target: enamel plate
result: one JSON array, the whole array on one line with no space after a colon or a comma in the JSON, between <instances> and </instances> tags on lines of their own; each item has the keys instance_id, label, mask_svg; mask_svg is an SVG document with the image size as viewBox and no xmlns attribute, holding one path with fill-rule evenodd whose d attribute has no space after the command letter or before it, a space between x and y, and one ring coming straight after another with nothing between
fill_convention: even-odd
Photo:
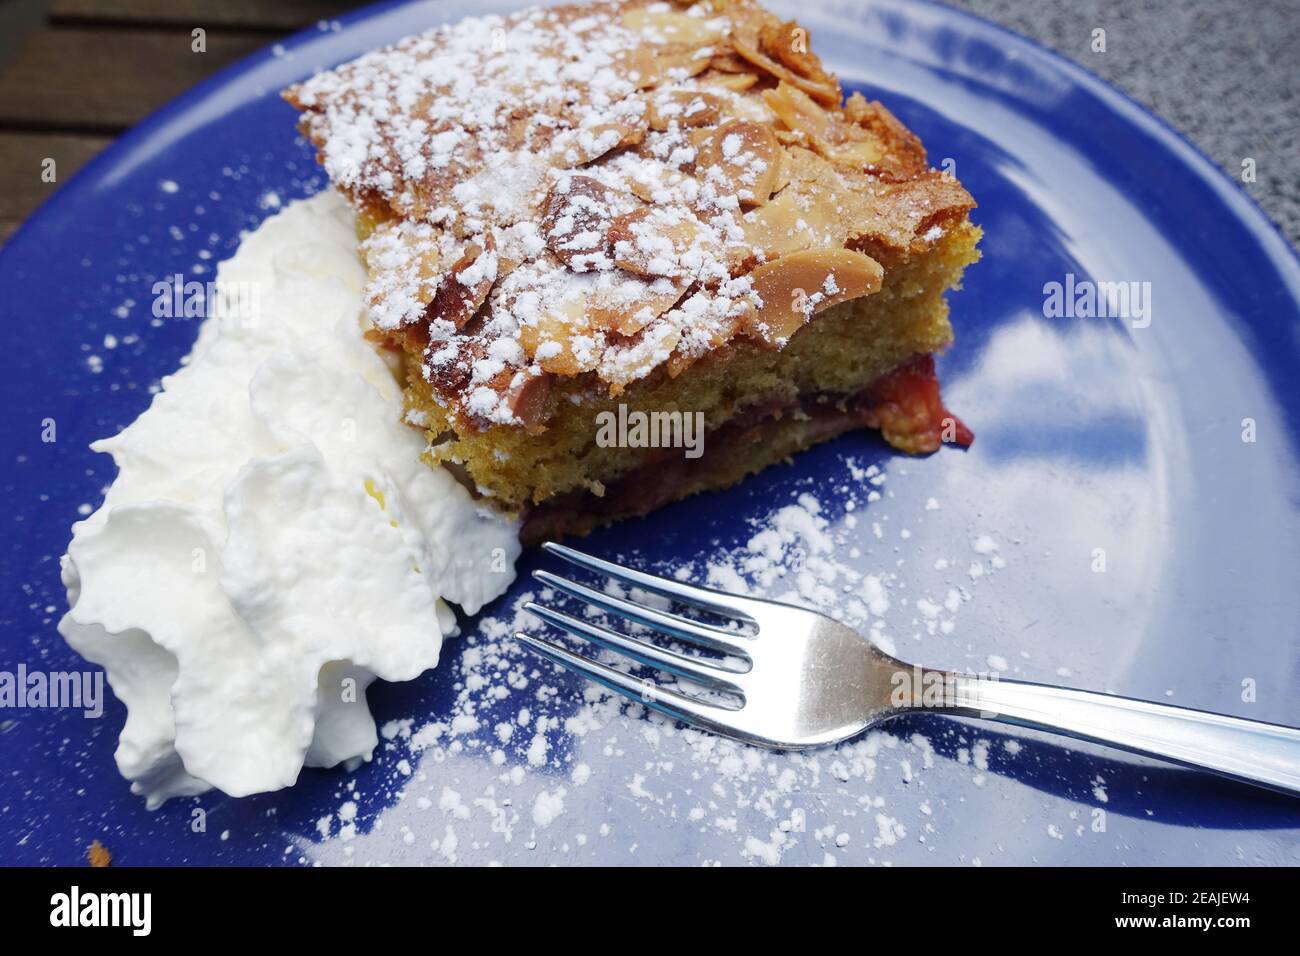
<instances>
[{"instance_id":1,"label":"enamel plate","mask_svg":"<svg viewBox=\"0 0 1300 956\"><path fill-rule=\"evenodd\" d=\"M975 446L918 460L896 454L870 433L846 436L722 493L698 497L586 539L585 550L643 567L828 608L914 662L1090 688L1281 723L1300 724L1300 462L1300 269L1293 251L1244 192L1158 119L1068 61L983 21L925 2L806 3L774 5L809 28L815 47L846 86L886 102L978 199L983 255L952 300L957 343L939 362L947 404L975 429ZM414 683L372 687L369 698L383 732L374 759L353 772L308 770L292 790L236 801L212 793L148 811L118 774L111 755L125 714L114 700L98 720L69 709L0 708L0 859L10 863L79 863L95 838L122 864L507 863L1283 864L1300 862L1300 803L1091 745L1000 726L928 716L900 720L837 748L794 755L747 750L645 715L529 658L507 638L512 626L542 627L516 612L532 568L555 563L529 553L514 588L445 646L442 665ZM197 320L153 318L151 285L178 272L202 280L275 208L327 185L278 90L314 71L445 20L512 4L432 2L378 7L301 34L218 75L132 130L60 191L0 252L5 531L0 548L0 672L83 670L54 629L66 606L57 568L72 522L97 504L114 468L86 445L129 424L195 339Z\"/></svg>"}]
</instances>

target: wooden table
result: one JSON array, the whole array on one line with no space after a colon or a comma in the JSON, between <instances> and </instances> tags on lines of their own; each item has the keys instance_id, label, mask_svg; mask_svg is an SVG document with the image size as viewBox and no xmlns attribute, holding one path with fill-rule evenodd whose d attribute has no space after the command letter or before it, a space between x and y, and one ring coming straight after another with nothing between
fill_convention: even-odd
<instances>
[{"instance_id":1,"label":"wooden table","mask_svg":"<svg viewBox=\"0 0 1300 956\"><path fill-rule=\"evenodd\" d=\"M292 31L336 16L359 3L355 0L47 0L13 0L0 7L0 242L85 163L125 130L171 99L218 69ZM206 52L192 51L192 30L205 30ZM44 182L41 173L47 159L54 159L55 182Z\"/></svg>"},{"instance_id":2,"label":"wooden table","mask_svg":"<svg viewBox=\"0 0 1300 956\"><path fill-rule=\"evenodd\" d=\"M217 69L289 32L335 16L365 0L0 0L0 243L65 180L123 130ZM1250 15L1229 15L1219 0L1147 0L1117 5L1106 0L1063 5L1031 0L948 0L1040 40L1131 93L1185 132L1234 179L1239 179L1243 156L1260 160L1260 179L1245 186L1296 243L1300 238L1300 175L1293 61L1300 36L1300 7L1295 0L1253 0ZM1116 56L1099 57L1090 52L1086 40L1102 19L1123 42ZM190 31L198 26L207 30L207 53L191 53ZM47 157L56 161L57 183L43 183L40 168Z\"/></svg>"}]
</instances>

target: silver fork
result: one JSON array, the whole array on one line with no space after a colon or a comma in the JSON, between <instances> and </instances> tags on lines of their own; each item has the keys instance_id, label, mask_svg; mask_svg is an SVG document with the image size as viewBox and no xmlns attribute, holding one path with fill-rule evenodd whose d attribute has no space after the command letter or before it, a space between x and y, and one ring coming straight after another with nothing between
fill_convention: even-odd
<instances>
[{"instance_id":1,"label":"silver fork","mask_svg":"<svg viewBox=\"0 0 1300 956\"><path fill-rule=\"evenodd\" d=\"M518 632L515 638L541 656L683 722L761 747L802 749L839 742L898 714L926 710L966 717L982 717L1068 735L1160 758L1290 794L1300 794L1300 729L1098 693L917 667L886 654L857 632L820 613L788 605L689 585L611 563L550 542L546 551L583 568L732 622L723 627L615 596L546 571L534 571L535 579L597 608L682 642L727 656L717 657L681 653L646 639L617 632L530 601L524 606L543 620L581 638L706 689L699 695L661 686L544 640Z\"/></svg>"}]
</instances>

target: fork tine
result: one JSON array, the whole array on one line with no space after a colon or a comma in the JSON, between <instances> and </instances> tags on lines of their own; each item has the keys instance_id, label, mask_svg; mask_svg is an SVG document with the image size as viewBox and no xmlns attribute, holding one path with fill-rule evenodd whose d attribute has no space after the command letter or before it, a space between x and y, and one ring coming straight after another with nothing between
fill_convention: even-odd
<instances>
[{"instance_id":1,"label":"fork tine","mask_svg":"<svg viewBox=\"0 0 1300 956\"><path fill-rule=\"evenodd\" d=\"M544 570L533 571L534 578L576 598L675 638L727 654L742 655L746 653L745 638L733 632L689 620L683 617L648 607L599 591Z\"/></svg>"},{"instance_id":2,"label":"fork tine","mask_svg":"<svg viewBox=\"0 0 1300 956\"><path fill-rule=\"evenodd\" d=\"M553 643L517 631L515 638L535 653L584 677L666 714L678 720L712 729L723 729L725 725L718 720L726 715L726 710L660 687L650 680L639 680L614 668L571 652Z\"/></svg>"},{"instance_id":3,"label":"fork tine","mask_svg":"<svg viewBox=\"0 0 1300 956\"><path fill-rule=\"evenodd\" d=\"M739 692L739 685L727 678L738 676L737 672L726 669L703 659L687 656L570 616L531 601L525 604L524 608L545 621L571 634L630 657L639 662L709 686Z\"/></svg>"},{"instance_id":4,"label":"fork tine","mask_svg":"<svg viewBox=\"0 0 1300 956\"><path fill-rule=\"evenodd\" d=\"M686 584L626 567L585 554L554 542L546 542L541 546L548 552L586 569L702 609L717 614L756 624L754 617L745 609L748 602L744 598Z\"/></svg>"}]
</instances>

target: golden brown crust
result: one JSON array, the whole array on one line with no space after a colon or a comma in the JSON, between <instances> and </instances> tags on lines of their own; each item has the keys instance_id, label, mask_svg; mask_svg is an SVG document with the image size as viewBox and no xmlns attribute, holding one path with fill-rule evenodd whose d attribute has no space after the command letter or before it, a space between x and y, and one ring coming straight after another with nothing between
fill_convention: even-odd
<instances>
[{"instance_id":1,"label":"golden brown crust","mask_svg":"<svg viewBox=\"0 0 1300 956\"><path fill-rule=\"evenodd\" d=\"M335 184L362 210L372 321L393 341L418 356L426 380L458 431L504 424L541 430L553 411L550 382L559 375L613 395L663 368L672 376L742 336L779 349L826 302L875 292L879 268L894 269L964 219L975 202L952 176L929 169L921 142L884 107L855 93L843 107L839 83L812 51L806 31L746 0L669 5L642 0L620 0L523 12L501 20L476 20L413 37L287 91ZM824 276L823 287L802 289L805 276ZM785 301L767 302L762 289L779 290Z\"/></svg>"}]
</instances>

